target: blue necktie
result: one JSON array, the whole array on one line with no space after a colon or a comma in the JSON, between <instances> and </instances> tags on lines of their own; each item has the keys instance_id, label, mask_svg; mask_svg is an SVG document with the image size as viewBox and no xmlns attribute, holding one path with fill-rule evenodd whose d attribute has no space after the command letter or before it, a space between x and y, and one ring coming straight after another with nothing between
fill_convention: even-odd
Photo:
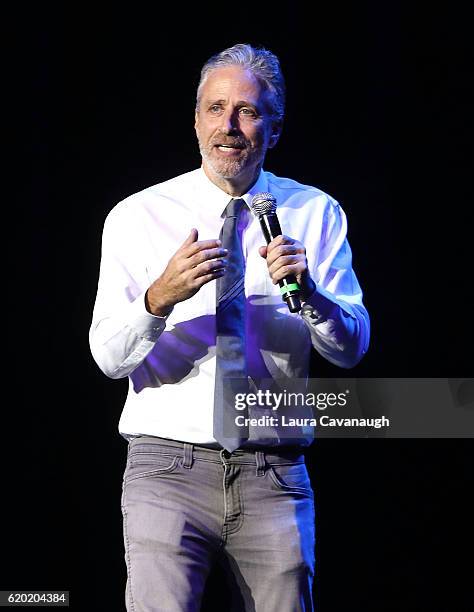
<instances>
[{"instance_id":1,"label":"blue necktie","mask_svg":"<svg viewBox=\"0 0 474 612\"><path fill-rule=\"evenodd\" d=\"M245 353L245 300L244 285L245 265L238 225L239 216L245 203L243 199L232 199L227 206L225 213L225 219L220 235L222 247L228 249L226 274L216 281L216 370L213 425L215 439L230 452L239 447L248 437L248 427L236 424L235 420L237 416L246 417L248 412L236 410L236 394L248 392L248 384Z\"/></svg>"}]
</instances>

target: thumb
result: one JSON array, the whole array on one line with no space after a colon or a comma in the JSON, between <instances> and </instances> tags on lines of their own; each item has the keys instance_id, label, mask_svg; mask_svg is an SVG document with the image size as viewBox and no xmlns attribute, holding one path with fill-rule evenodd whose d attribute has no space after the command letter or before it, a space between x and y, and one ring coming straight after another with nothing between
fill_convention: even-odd
<instances>
[{"instance_id":1,"label":"thumb","mask_svg":"<svg viewBox=\"0 0 474 612\"><path fill-rule=\"evenodd\" d=\"M198 231L196 228L192 228L189 235L188 236L184 242L181 248L184 248L191 245L192 244L197 241L198 237Z\"/></svg>"},{"instance_id":2,"label":"thumb","mask_svg":"<svg viewBox=\"0 0 474 612\"><path fill-rule=\"evenodd\" d=\"M266 259L267 255L267 246L262 246L260 247L259 248L259 253L262 257Z\"/></svg>"}]
</instances>

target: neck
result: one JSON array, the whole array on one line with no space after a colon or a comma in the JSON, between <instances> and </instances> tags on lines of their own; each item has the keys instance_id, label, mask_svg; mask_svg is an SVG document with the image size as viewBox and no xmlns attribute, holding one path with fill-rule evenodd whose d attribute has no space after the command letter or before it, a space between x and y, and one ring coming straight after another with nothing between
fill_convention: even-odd
<instances>
[{"instance_id":1,"label":"neck","mask_svg":"<svg viewBox=\"0 0 474 612\"><path fill-rule=\"evenodd\" d=\"M256 168L254 174L250 176L248 175L229 178L222 177L218 175L203 161L203 169L209 180L226 193L233 197L238 197L248 192L250 188L254 185L258 178L260 173L261 167L260 165Z\"/></svg>"}]
</instances>

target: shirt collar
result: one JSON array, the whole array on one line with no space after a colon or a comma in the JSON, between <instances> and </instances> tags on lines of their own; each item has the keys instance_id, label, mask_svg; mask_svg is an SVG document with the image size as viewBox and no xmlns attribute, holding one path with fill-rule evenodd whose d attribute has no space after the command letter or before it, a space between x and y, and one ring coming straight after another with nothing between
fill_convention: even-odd
<instances>
[{"instance_id":1,"label":"shirt collar","mask_svg":"<svg viewBox=\"0 0 474 612\"><path fill-rule=\"evenodd\" d=\"M201 166L197 175L199 183L199 188L206 206L212 209L215 214L222 216L227 205L232 197L213 183L207 176ZM248 192L240 196L246 203L249 208L254 195L260 192L264 192L268 191L268 181L265 172L261 169L258 179Z\"/></svg>"}]
</instances>

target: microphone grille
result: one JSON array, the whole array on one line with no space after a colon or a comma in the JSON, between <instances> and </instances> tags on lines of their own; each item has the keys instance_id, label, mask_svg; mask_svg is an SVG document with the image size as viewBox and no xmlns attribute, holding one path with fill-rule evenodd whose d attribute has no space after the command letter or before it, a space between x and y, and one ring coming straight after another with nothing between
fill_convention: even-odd
<instances>
[{"instance_id":1,"label":"microphone grille","mask_svg":"<svg viewBox=\"0 0 474 612\"><path fill-rule=\"evenodd\" d=\"M271 193L265 192L261 192L253 196L250 207L255 215L260 216L267 214L273 214L276 212L277 204L276 199Z\"/></svg>"}]
</instances>

